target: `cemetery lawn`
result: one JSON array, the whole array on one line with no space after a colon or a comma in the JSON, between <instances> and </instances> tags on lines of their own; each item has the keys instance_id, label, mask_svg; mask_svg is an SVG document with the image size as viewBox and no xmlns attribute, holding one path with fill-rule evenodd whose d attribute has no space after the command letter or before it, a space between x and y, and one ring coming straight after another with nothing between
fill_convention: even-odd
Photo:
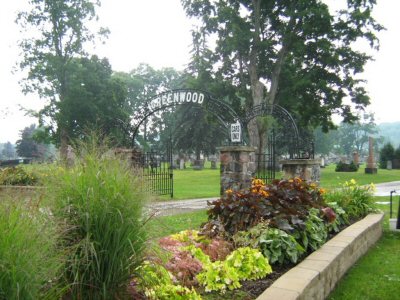
<instances>
[{"instance_id":1,"label":"cemetery lawn","mask_svg":"<svg viewBox=\"0 0 400 300\"><path fill-rule=\"evenodd\" d=\"M400 169L393 170L379 169L377 174L365 174L365 164L361 165L357 172L335 172L335 166L337 165L333 164L321 169L321 187L328 189L338 187L346 181L353 179L360 185L366 185L372 183L376 184L379 183L395 181L400 181Z\"/></svg>"},{"instance_id":2,"label":"cemetery lawn","mask_svg":"<svg viewBox=\"0 0 400 300\"><path fill-rule=\"evenodd\" d=\"M201 224L207 221L207 217L206 210L200 210L188 213L185 213L169 216L152 217L145 225L145 229L147 233L150 238L159 238L185 230L191 229L195 230L199 230Z\"/></svg>"},{"instance_id":3,"label":"cemetery lawn","mask_svg":"<svg viewBox=\"0 0 400 300\"><path fill-rule=\"evenodd\" d=\"M384 227L384 231L382 237L375 246L370 249L348 272L338 284L337 288L332 292L328 299L331 300L373 300L377 299L382 300L399 298L400 282L400 233L389 231L389 227L388 223L389 217L389 205L378 205L379 208L385 212ZM397 216L398 195L394 199L394 216ZM376 197L376 201L389 201L389 197Z\"/></svg>"},{"instance_id":4,"label":"cemetery lawn","mask_svg":"<svg viewBox=\"0 0 400 300\"><path fill-rule=\"evenodd\" d=\"M202 198L219 197L220 190L220 175L219 164L216 169L211 170L208 164L203 170L194 170L190 168L182 170L174 170L174 200L191 199ZM339 187L346 181L353 179L360 185L366 185L372 183L376 184L380 183L400 180L400 170L392 170L378 169L378 174L365 174L364 171L365 165L361 165L357 172L335 172L335 164L331 164L325 168L321 168L321 187L328 189ZM161 200L170 200L169 196L163 196ZM281 174L277 173L275 178L281 178Z\"/></svg>"}]
</instances>

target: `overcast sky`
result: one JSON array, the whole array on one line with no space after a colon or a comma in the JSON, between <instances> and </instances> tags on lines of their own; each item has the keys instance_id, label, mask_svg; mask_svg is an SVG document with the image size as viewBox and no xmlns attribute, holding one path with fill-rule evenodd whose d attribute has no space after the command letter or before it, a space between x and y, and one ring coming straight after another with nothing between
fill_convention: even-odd
<instances>
[{"instance_id":1,"label":"overcast sky","mask_svg":"<svg viewBox=\"0 0 400 300\"><path fill-rule=\"evenodd\" d=\"M111 31L111 35L104 46L98 46L95 51L101 56L107 57L115 71L130 71L140 63L145 62L156 68L171 67L182 70L188 62L191 39L190 31L192 27L191 22L187 20L180 4L180 0L102 0L102 6L98 11L100 25L108 27ZM366 109L375 113L377 123L400 121L400 110L397 75L400 70L399 54L399 46L400 28L398 20L398 13L400 9L400 0L379 0L374 12L374 17L386 27L387 31L380 33L381 47L380 51L374 54L375 61L368 64L363 77L369 81L367 87L371 97L372 104ZM19 35L19 29L14 22L17 11L24 7L24 1L2 1L0 15L0 34L1 38L0 49L0 144L9 141L13 143L18 139L20 130L37 121L24 115L20 108L38 109L43 106L43 101L32 95L25 96L21 93L18 81L22 75L10 73L18 58L19 50L16 45Z\"/></svg>"}]
</instances>

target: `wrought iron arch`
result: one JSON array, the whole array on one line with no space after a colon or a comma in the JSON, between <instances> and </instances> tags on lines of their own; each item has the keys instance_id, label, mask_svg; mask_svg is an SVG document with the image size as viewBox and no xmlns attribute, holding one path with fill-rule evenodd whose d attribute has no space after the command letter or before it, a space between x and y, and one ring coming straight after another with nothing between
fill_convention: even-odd
<instances>
[{"instance_id":1,"label":"wrought iron arch","mask_svg":"<svg viewBox=\"0 0 400 300\"><path fill-rule=\"evenodd\" d=\"M132 117L132 143L133 143L139 131L140 126L151 116L160 111L166 110L182 104L191 104L200 107L215 116L221 125L228 131L231 123L237 122L241 123L242 122L234 110L226 103L217 99L209 93L198 89L176 89L163 92L152 97L147 100L142 107L135 112Z\"/></svg>"},{"instance_id":2,"label":"wrought iron arch","mask_svg":"<svg viewBox=\"0 0 400 300\"><path fill-rule=\"evenodd\" d=\"M275 143L280 143L285 146L290 159L306 159L314 157L314 146L312 141L302 136L299 131L295 121L291 114L286 109L279 105L275 104L269 104L263 103L252 108L251 110L247 111L245 115L242 119L243 126L247 127L250 121L257 117L270 116L276 120L279 126L279 129L275 131L273 139Z\"/></svg>"}]
</instances>

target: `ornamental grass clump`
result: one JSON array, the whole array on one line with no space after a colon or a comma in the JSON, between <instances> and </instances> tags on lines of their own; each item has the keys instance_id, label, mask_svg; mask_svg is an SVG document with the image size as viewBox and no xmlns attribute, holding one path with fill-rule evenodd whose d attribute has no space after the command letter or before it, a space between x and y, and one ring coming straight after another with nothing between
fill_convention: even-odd
<instances>
[{"instance_id":1,"label":"ornamental grass clump","mask_svg":"<svg viewBox=\"0 0 400 300\"><path fill-rule=\"evenodd\" d=\"M59 248L59 239L62 233L61 227L57 225L54 219L44 209L39 209L38 205L30 205L17 203L12 199L3 198L0 202L0 299L18 299L31 300L42 299L59 299L62 291L62 286L56 284L60 276L63 265L64 252Z\"/></svg>"},{"instance_id":2,"label":"ornamental grass clump","mask_svg":"<svg viewBox=\"0 0 400 300\"><path fill-rule=\"evenodd\" d=\"M59 170L48 184L48 194L49 204L55 217L64 222L69 229L64 238L64 243L70 252L66 263L64 276L69 286L69 297L76 299L112 299L123 298L133 270L140 264L145 240L145 234L143 230L142 209L145 199L140 190L141 182L127 163L110 155L106 155L107 150L93 142L80 148L74 166L70 168Z\"/></svg>"}]
</instances>

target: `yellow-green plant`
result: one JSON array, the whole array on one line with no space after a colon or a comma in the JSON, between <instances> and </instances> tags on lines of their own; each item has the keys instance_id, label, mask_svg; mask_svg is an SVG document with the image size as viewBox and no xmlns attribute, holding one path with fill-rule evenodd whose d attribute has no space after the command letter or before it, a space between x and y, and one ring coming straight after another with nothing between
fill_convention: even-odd
<instances>
[{"instance_id":1,"label":"yellow-green plant","mask_svg":"<svg viewBox=\"0 0 400 300\"><path fill-rule=\"evenodd\" d=\"M161 300L168 300L172 299L181 300L201 300L201 298L193 288L190 289L186 287L182 286L178 284L174 284L172 280L172 275L161 265L145 261L142 265L137 268L135 272L136 274L136 280L139 286L144 292L148 299Z\"/></svg>"},{"instance_id":2,"label":"yellow-green plant","mask_svg":"<svg viewBox=\"0 0 400 300\"><path fill-rule=\"evenodd\" d=\"M236 289L241 287L240 280L249 280L263 278L272 272L272 269L268 262L268 259L263 256L259 250L248 247L239 248L234 251L223 261L216 261L203 266L203 271L196 276L200 284L204 287L206 292L217 291L224 293L228 290Z\"/></svg>"}]
</instances>

